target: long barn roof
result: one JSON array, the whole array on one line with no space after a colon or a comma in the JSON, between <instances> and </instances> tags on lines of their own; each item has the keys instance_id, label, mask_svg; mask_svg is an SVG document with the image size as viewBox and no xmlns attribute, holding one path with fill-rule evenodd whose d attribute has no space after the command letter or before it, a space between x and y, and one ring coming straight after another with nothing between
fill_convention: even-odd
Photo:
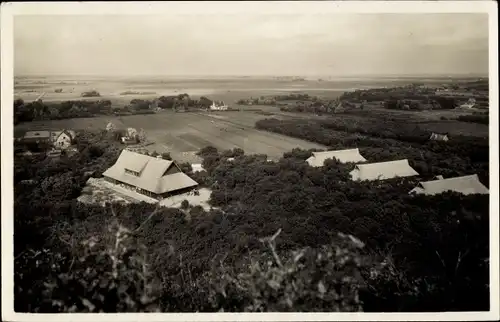
<instances>
[{"instance_id":1,"label":"long barn roof","mask_svg":"<svg viewBox=\"0 0 500 322\"><path fill-rule=\"evenodd\" d=\"M369 180L371 181L376 180L383 180L390 179L398 177L406 177L420 175L409 164L407 159L400 160L366 164L358 164L353 171L350 172L351 178L358 181Z\"/></svg>"},{"instance_id":2,"label":"long barn roof","mask_svg":"<svg viewBox=\"0 0 500 322\"><path fill-rule=\"evenodd\" d=\"M488 194L489 190L479 181L477 174L471 175L451 178L428 181L419 183L420 184L409 192L412 193L430 195L434 195L443 193L448 191L452 191L464 194L466 195L471 194Z\"/></svg>"},{"instance_id":3,"label":"long barn roof","mask_svg":"<svg viewBox=\"0 0 500 322\"><path fill-rule=\"evenodd\" d=\"M325 160L330 159L336 159L342 163L348 163L350 162L355 163L368 161L359 153L358 147L354 149L350 149L330 151L320 152L313 152L313 156L312 156L305 161L311 166L316 167L320 167L324 165Z\"/></svg>"}]
</instances>

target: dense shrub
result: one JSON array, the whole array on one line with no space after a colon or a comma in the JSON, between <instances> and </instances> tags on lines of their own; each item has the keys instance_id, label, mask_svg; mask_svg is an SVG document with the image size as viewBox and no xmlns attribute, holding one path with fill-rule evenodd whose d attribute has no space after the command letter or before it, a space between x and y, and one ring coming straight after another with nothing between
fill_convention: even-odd
<instances>
[{"instance_id":1,"label":"dense shrub","mask_svg":"<svg viewBox=\"0 0 500 322\"><path fill-rule=\"evenodd\" d=\"M340 234L334 243L316 248L307 247L296 251L291 251L282 258L275 250L275 235L262 241L269 245L270 252L262 254L259 258L255 259L250 258L245 268L238 270L231 268L227 269L223 265L215 271L217 275L213 276L215 287L211 290L212 298L217 302L213 305L228 311L264 312L309 311L344 312L358 312L363 310L359 295L359 290L365 288L361 275L361 270L371 265L367 258L358 251L365 245L353 237Z\"/></svg>"},{"instance_id":2,"label":"dense shrub","mask_svg":"<svg viewBox=\"0 0 500 322\"><path fill-rule=\"evenodd\" d=\"M92 313L105 312L150 312L160 310L158 305L160 290L156 276L150 271L145 250L135 237L131 236L131 232L116 221L107 227L108 231L102 233L85 240L73 250L79 253L78 258L74 258L70 268L61 272L58 264L53 265L53 272L45 285L44 297L40 308L41 312L88 312Z\"/></svg>"},{"instance_id":3,"label":"dense shrub","mask_svg":"<svg viewBox=\"0 0 500 322\"><path fill-rule=\"evenodd\" d=\"M488 125L489 123L489 116L487 115L462 115L457 118L458 121L476 123Z\"/></svg>"},{"instance_id":4,"label":"dense shrub","mask_svg":"<svg viewBox=\"0 0 500 322\"><path fill-rule=\"evenodd\" d=\"M327 120L285 120L267 119L256 122L257 128L319 143L328 146L332 149L343 149L351 147L359 147L362 155L372 162L379 162L400 159L408 159L411 165L418 170L423 178L431 178L436 175L443 175L447 177L478 173L484 185L489 182L489 144L487 139L454 136L450 142L429 141L430 133L422 130L418 127L410 124L406 125L388 120L382 123L373 121L368 117L366 122L330 118Z\"/></svg>"},{"instance_id":5,"label":"dense shrub","mask_svg":"<svg viewBox=\"0 0 500 322\"><path fill-rule=\"evenodd\" d=\"M161 311L191 312L288 310L403 311L488 310L489 282L489 197L482 195L466 196L450 193L429 197L407 195L420 178L395 179L379 182L351 182L348 175L354 165L328 160L323 168L312 168L304 161L313 151L293 150L277 162L268 162L266 155L243 155L242 151L220 152L211 146L200 150L206 170L192 175L193 179L212 188L211 205L219 208L206 212L200 206L182 210L156 207L146 203L123 205L114 205L113 209L79 203L74 200L83 187L90 171L97 176L116 161L119 150L106 132L96 133L82 132L77 137L78 155L53 162L31 158L15 158L15 278L17 311L72 311L92 311L141 310L140 297L145 286L138 277L134 262L123 262L121 274L110 279L111 258L102 252L113 238L111 232L101 230L112 225L116 218L132 232L134 248L132 259L146 258L150 273L158 276L158 281L149 283L160 288L156 304ZM331 129L339 124L294 121L283 123L264 123L287 134L329 143L333 147L345 148L357 143L363 155L370 161L405 158L426 177L434 174L455 175L476 170L488 171L488 150L483 141L474 141L406 143L398 131L399 139L387 139L393 129L386 127L385 138L350 132L350 123L341 124L347 132ZM363 249L343 247L338 232L356 236L366 245ZM263 244L260 240L280 230L279 244ZM126 289L134 304L125 307L117 294ZM87 285L93 281L108 282L107 288L97 289ZM97 248L90 248L80 243L87 240L97 242ZM31 185L19 183L27 177L37 182ZM339 255L346 250L349 258L345 263ZM238 156L231 162L226 162L229 155ZM53 290L46 285L57 285Z\"/></svg>"}]
</instances>

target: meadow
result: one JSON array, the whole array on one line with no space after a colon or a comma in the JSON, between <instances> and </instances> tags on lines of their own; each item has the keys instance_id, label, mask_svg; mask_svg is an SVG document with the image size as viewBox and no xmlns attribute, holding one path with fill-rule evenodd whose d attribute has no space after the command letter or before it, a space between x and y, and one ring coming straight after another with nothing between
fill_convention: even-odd
<instances>
[{"instance_id":1,"label":"meadow","mask_svg":"<svg viewBox=\"0 0 500 322\"><path fill-rule=\"evenodd\" d=\"M137 115L122 117L102 117L41 121L19 124L16 128L16 134L20 135L27 130L55 130L64 128L78 130L104 130L108 122L112 122L116 127L125 129L131 127L145 130L148 140L156 143L146 147L147 151L160 153L169 152L173 158L181 162L196 162L195 152L206 146L211 145L221 150L240 148L252 154L265 154L271 159L276 160L286 152L296 148L310 149L314 148L323 149L327 147L302 140L254 129L255 122L267 117L250 111L230 112L211 113L207 112L191 113L185 113L163 112L152 115Z\"/></svg>"}]
</instances>

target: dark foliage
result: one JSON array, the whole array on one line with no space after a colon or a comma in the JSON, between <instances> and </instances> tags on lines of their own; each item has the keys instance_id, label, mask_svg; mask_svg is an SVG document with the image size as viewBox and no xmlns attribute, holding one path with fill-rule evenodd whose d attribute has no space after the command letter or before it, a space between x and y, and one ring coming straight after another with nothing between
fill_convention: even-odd
<instances>
[{"instance_id":1,"label":"dark foliage","mask_svg":"<svg viewBox=\"0 0 500 322\"><path fill-rule=\"evenodd\" d=\"M407 195L417 183L417 179L397 179L380 182L351 182L348 175L354 165L328 160L322 168L311 168L303 161L313 152L296 149L285 154L279 162L268 162L265 155L245 155L242 150L222 151L210 146L200 150L206 172L193 174L193 178L212 188L211 204L220 208L208 212L185 203L183 209L157 208L150 204L113 205L112 209L75 202L91 172L97 177L116 161L119 151L109 133L83 133L77 136L78 155L56 161L20 158L15 159L15 307L17 311L44 312L95 312L101 310L109 312L146 310L153 302L140 300L149 283L162 289L156 301L161 311L199 312L214 311L255 311L276 310L407 311L488 310L489 285L489 196L476 195L466 196L450 193L429 197ZM423 141L420 132L400 126L394 129L386 125L384 129L366 128L361 132L347 123L264 120L257 127L342 148L359 146L362 154L371 161L407 158L424 178L436 174L451 176L474 171L488 173L488 151L486 142L455 138L448 143ZM108 275L114 265L103 251L110 244L103 229L118 219L133 239L131 253L119 255L135 260L124 263L120 274ZM355 235L367 245L362 249L354 250L347 247L336 250L339 232ZM138 285L137 264L146 262L152 275L150 282ZM261 243L262 238L272 235L282 229L276 244ZM24 179L32 179L36 184L22 184ZM89 246L89 240L98 244L97 249ZM97 290L92 283L102 283L103 287ZM290 288L294 283L298 287L293 293ZM338 256L344 252L347 259Z\"/></svg>"},{"instance_id":2,"label":"dark foliage","mask_svg":"<svg viewBox=\"0 0 500 322\"><path fill-rule=\"evenodd\" d=\"M423 130L414 124L403 124L387 120L383 122L371 122L368 118L365 123L351 122L347 120L330 118L331 119L318 121L292 120L285 121L272 119L261 120L256 123L257 128L304 139L326 145L333 149L343 149L347 147L358 147L364 157L372 162L377 162L401 159L408 159L413 167L420 173L422 178L429 179L436 175L441 175L448 177L477 173L484 185L488 185L489 179L489 144L487 139L455 136L448 142L433 141L429 140L431 133Z\"/></svg>"},{"instance_id":3,"label":"dark foliage","mask_svg":"<svg viewBox=\"0 0 500 322\"><path fill-rule=\"evenodd\" d=\"M488 125L489 123L489 116L487 115L462 115L457 118L457 120L464 122L467 122L476 123Z\"/></svg>"}]
</instances>

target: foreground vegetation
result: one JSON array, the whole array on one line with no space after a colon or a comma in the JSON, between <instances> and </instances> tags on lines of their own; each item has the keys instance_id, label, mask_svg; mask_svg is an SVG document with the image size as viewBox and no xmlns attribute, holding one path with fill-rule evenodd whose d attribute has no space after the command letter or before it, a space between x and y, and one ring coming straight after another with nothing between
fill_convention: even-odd
<instances>
[{"instance_id":1,"label":"foreground vegetation","mask_svg":"<svg viewBox=\"0 0 500 322\"><path fill-rule=\"evenodd\" d=\"M15 158L15 310L24 312L213 311L406 311L489 310L489 239L488 196L480 195L465 196L451 193L430 197L407 195L417 182L415 178L377 182L351 182L347 174L354 167L328 160L324 168L311 168L304 161L313 151L295 150L286 153L279 162L268 162L265 155L245 155L243 150L220 151L210 146L200 151L205 172L190 174L195 180L212 189L211 203L214 209L208 212L184 203L183 209L158 208L146 203L103 207L82 204L75 201L89 176L99 177L118 158L120 147L112 134L82 132L77 137L78 155L50 160L36 156ZM448 143L427 142L423 134L388 122L384 123L384 129L346 122L324 121L320 122L264 120L257 127L341 148L359 146L363 155L371 161L408 158L424 178L437 174L448 176L476 172L483 178L488 176L488 142L455 138Z\"/></svg>"}]
</instances>

